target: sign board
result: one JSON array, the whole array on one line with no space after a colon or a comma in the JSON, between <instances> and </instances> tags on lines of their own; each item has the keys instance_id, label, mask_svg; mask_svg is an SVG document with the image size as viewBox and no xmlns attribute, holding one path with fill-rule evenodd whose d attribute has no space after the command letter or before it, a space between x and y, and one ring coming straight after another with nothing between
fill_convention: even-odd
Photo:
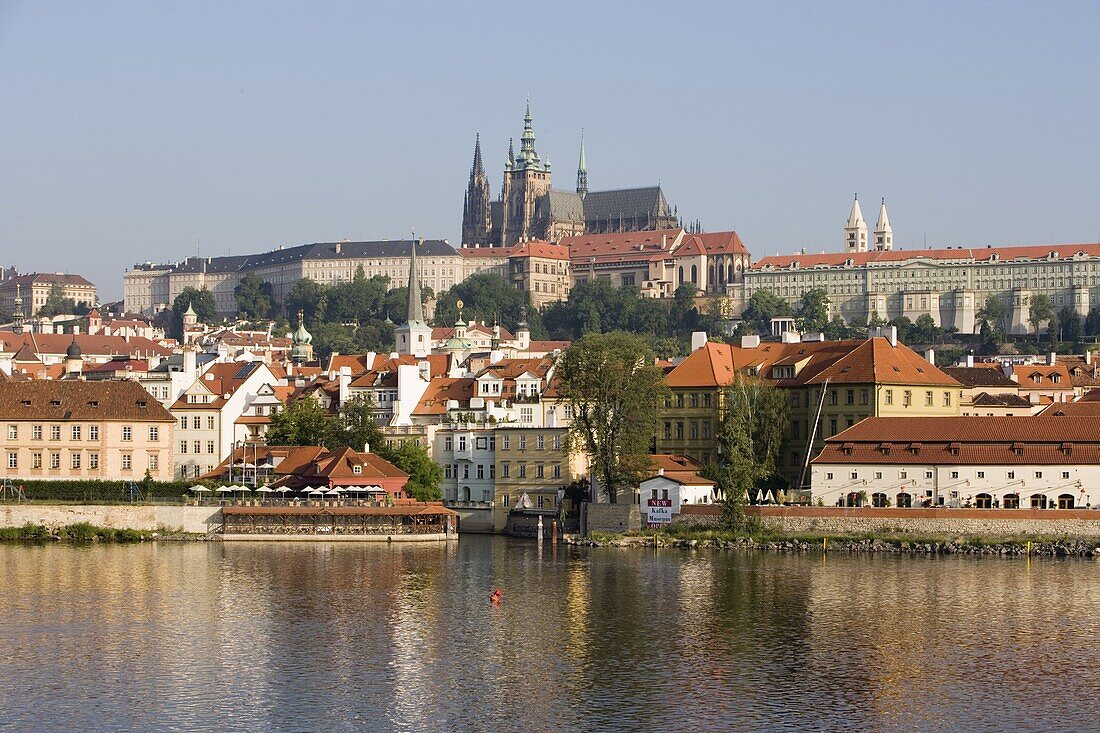
<instances>
[{"instance_id":1,"label":"sign board","mask_svg":"<svg viewBox=\"0 0 1100 733\"><path fill-rule=\"evenodd\" d=\"M650 527L654 527L671 523L672 517L672 499L648 499L646 503L647 515L647 523Z\"/></svg>"}]
</instances>

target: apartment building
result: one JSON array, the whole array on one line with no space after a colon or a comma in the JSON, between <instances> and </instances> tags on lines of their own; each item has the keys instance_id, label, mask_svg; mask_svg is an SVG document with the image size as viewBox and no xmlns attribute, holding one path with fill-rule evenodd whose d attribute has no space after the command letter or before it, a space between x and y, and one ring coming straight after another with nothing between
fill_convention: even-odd
<instances>
[{"instance_id":1,"label":"apartment building","mask_svg":"<svg viewBox=\"0 0 1100 733\"><path fill-rule=\"evenodd\" d=\"M32 381L0 381L0 422L3 426L1 477L13 479L91 479L139 481L148 473L155 480L170 481L173 475L172 448L175 421L172 416L137 383L130 381L105 381L101 382L36 380Z\"/></svg>"},{"instance_id":2,"label":"apartment building","mask_svg":"<svg viewBox=\"0 0 1100 733\"><path fill-rule=\"evenodd\" d=\"M98 305L98 295L96 286L80 275L64 273L31 273L0 280L0 305L11 311L15 311L16 297L20 298L24 314L32 318L45 304L50 294L56 288L63 299L72 299L76 304L91 308Z\"/></svg>"}]
</instances>

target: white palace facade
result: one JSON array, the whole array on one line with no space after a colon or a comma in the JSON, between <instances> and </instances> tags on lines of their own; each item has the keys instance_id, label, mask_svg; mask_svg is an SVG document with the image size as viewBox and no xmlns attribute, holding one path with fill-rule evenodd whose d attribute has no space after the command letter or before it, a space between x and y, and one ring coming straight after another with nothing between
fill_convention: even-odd
<instances>
[{"instance_id":1,"label":"white palace facade","mask_svg":"<svg viewBox=\"0 0 1100 733\"><path fill-rule=\"evenodd\" d=\"M767 289L794 306L808 290L823 289L829 294L830 315L840 314L847 322L907 317L915 321L920 315L929 314L940 327L957 329L961 333L976 333L980 325L977 316L989 295L996 295L1006 307L1008 331L1017 334L1029 332L1028 313L1031 299L1040 293L1049 296L1056 311L1067 304L1085 316L1093 303L1100 303L1100 243L996 247L949 247L941 249L896 250L884 200L881 205L878 222L870 240L857 198L845 229L844 251L837 253L778 255L759 259L744 273L744 288L734 297L733 312L744 309L755 292Z\"/></svg>"}]
</instances>

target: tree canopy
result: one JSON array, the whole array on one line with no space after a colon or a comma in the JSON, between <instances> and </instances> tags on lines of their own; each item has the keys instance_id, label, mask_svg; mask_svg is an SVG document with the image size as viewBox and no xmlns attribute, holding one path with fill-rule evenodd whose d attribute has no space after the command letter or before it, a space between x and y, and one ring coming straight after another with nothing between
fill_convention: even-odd
<instances>
[{"instance_id":1,"label":"tree canopy","mask_svg":"<svg viewBox=\"0 0 1100 733\"><path fill-rule=\"evenodd\" d=\"M583 449L591 456L593 474L613 504L620 492L635 486L649 466L648 450L658 422L658 405L668 391L662 370L654 365L653 355L644 339L637 335L623 332L588 333L563 353L558 369L560 393L572 410L573 420L569 434L570 449Z\"/></svg>"},{"instance_id":2,"label":"tree canopy","mask_svg":"<svg viewBox=\"0 0 1100 733\"><path fill-rule=\"evenodd\" d=\"M822 289L816 289L805 292L800 300L797 323L799 330L805 333L822 332L829 320L828 307L830 302L826 291Z\"/></svg>"},{"instance_id":3,"label":"tree canopy","mask_svg":"<svg viewBox=\"0 0 1100 733\"><path fill-rule=\"evenodd\" d=\"M791 315L791 309L787 302L769 290L758 290L750 297L749 302L742 314L742 318L759 336L771 336L771 322L773 318Z\"/></svg>"},{"instance_id":4,"label":"tree canopy","mask_svg":"<svg viewBox=\"0 0 1100 733\"><path fill-rule=\"evenodd\" d=\"M1054 317L1054 310L1052 301L1048 295L1042 293L1032 296L1028 311L1028 321L1038 337L1042 324L1050 320Z\"/></svg>"},{"instance_id":5,"label":"tree canopy","mask_svg":"<svg viewBox=\"0 0 1100 733\"><path fill-rule=\"evenodd\" d=\"M172 308L172 328L174 333L182 338L183 315L190 307L195 313L199 322L209 324L218 322L216 304L213 293L206 288L198 289L189 286L184 288L181 292L173 301Z\"/></svg>"},{"instance_id":6,"label":"tree canopy","mask_svg":"<svg viewBox=\"0 0 1100 733\"><path fill-rule=\"evenodd\" d=\"M235 288L234 293L239 315L253 319L262 319L274 316L276 308L273 287L271 283L260 278L254 272L246 274Z\"/></svg>"},{"instance_id":7,"label":"tree canopy","mask_svg":"<svg viewBox=\"0 0 1100 733\"><path fill-rule=\"evenodd\" d=\"M55 283L51 287L43 305L38 308L34 315L49 317L72 314L81 315L88 312L88 306L78 307L74 299L64 297L63 290L60 284Z\"/></svg>"},{"instance_id":8,"label":"tree canopy","mask_svg":"<svg viewBox=\"0 0 1100 733\"><path fill-rule=\"evenodd\" d=\"M504 327L514 332L519 323L525 318L533 338L546 338L539 312L531 304L529 294L513 286L499 275L479 272L440 294L435 305L435 326L450 327L456 322L458 313L457 301L463 301L463 318L468 322L480 320L488 324L498 321Z\"/></svg>"}]
</instances>

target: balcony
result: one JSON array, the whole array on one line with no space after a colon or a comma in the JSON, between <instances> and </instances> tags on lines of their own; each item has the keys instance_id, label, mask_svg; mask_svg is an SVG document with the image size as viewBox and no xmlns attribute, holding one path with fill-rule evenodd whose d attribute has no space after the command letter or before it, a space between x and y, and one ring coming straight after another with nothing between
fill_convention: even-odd
<instances>
[{"instance_id":1,"label":"balcony","mask_svg":"<svg viewBox=\"0 0 1100 733\"><path fill-rule=\"evenodd\" d=\"M540 402L540 395L536 393L517 393L514 397L512 401L515 404L536 404Z\"/></svg>"}]
</instances>

